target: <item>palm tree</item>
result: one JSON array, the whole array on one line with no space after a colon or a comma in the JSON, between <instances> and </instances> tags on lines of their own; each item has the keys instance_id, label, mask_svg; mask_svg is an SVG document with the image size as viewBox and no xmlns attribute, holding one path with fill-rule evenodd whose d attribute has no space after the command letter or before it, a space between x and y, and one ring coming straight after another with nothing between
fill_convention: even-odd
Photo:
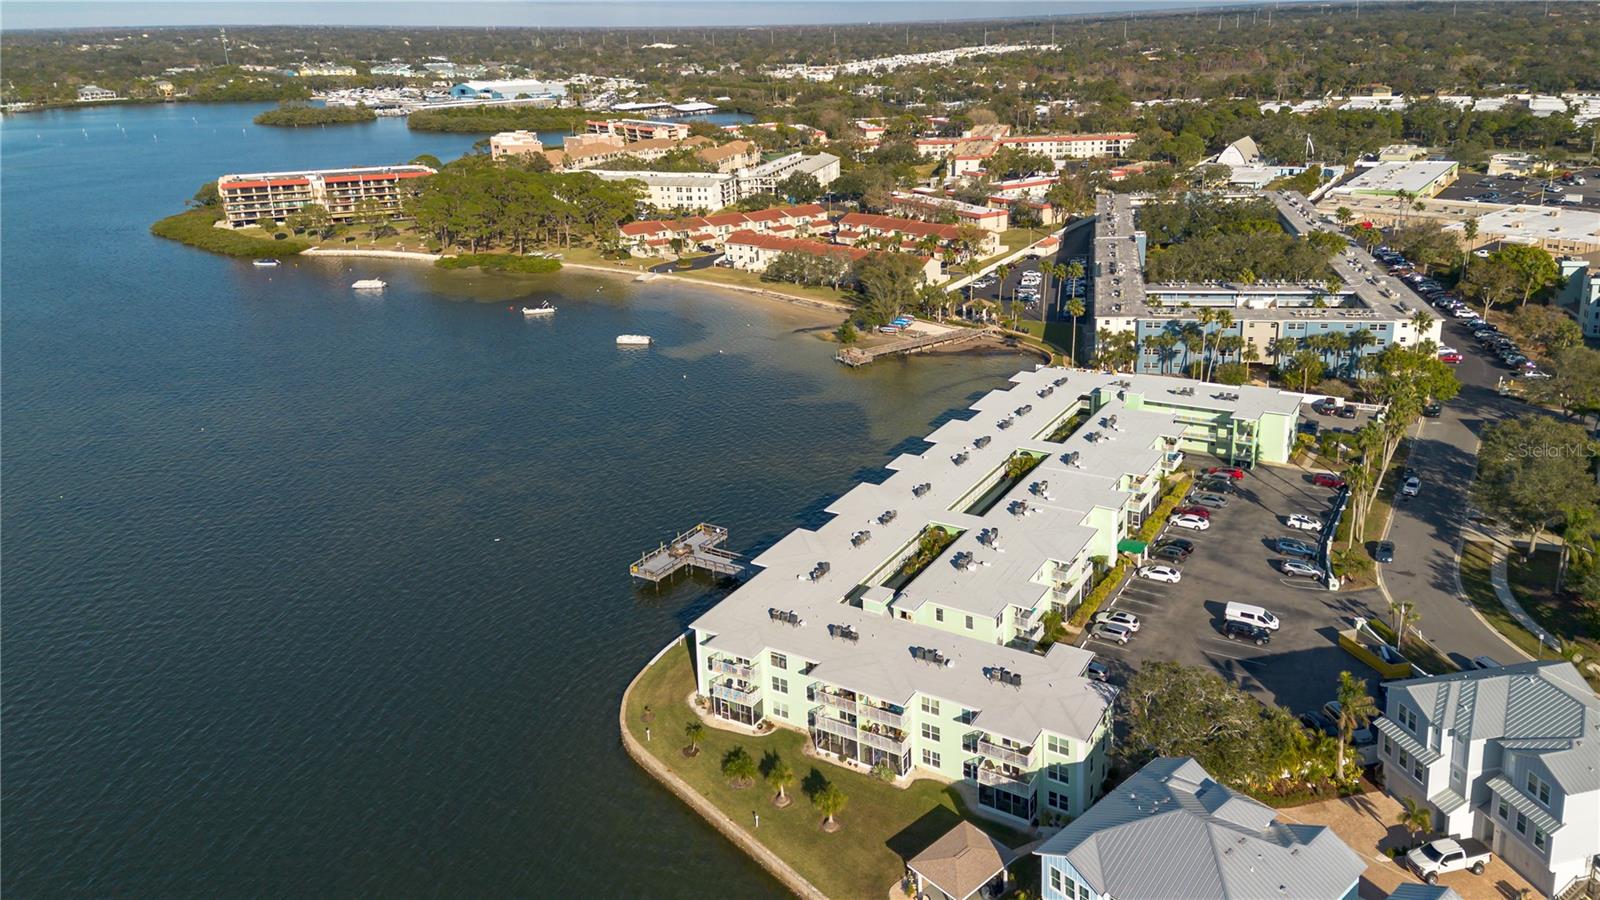
<instances>
[{"instance_id":1,"label":"palm tree","mask_svg":"<svg viewBox=\"0 0 1600 900\"><path fill-rule=\"evenodd\" d=\"M1422 803L1413 798L1407 797L1402 798L1403 807L1397 823L1401 826L1414 841L1420 836L1431 830L1433 826L1433 819L1431 811Z\"/></svg>"},{"instance_id":2,"label":"palm tree","mask_svg":"<svg viewBox=\"0 0 1600 900\"><path fill-rule=\"evenodd\" d=\"M1415 605L1401 601L1396 601L1389 604L1389 611L1392 618L1392 625L1396 642L1402 642L1405 634L1420 618L1420 614L1415 609Z\"/></svg>"},{"instance_id":3,"label":"palm tree","mask_svg":"<svg viewBox=\"0 0 1600 900\"><path fill-rule=\"evenodd\" d=\"M834 817L845 808L848 799L845 794L836 784L829 782L813 796L813 801L818 810L824 817L822 824L824 830L835 831L838 827Z\"/></svg>"},{"instance_id":4,"label":"palm tree","mask_svg":"<svg viewBox=\"0 0 1600 900\"><path fill-rule=\"evenodd\" d=\"M1074 296L1068 300L1066 310L1072 322L1071 361L1076 365L1077 339L1077 331L1079 318L1086 314L1086 306L1082 300Z\"/></svg>"},{"instance_id":5,"label":"palm tree","mask_svg":"<svg viewBox=\"0 0 1600 900\"><path fill-rule=\"evenodd\" d=\"M997 294L1002 304L1004 301L1004 296L1006 281L1011 271L1011 267L1007 264L1003 264L997 267L996 273L999 279L999 288Z\"/></svg>"},{"instance_id":6,"label":"palm tree","mask_svg":"<svg viewBox=\"0 0 1600 900\"><path fill-rule=\"evenodd\" d=\"M1363 350L1376 344L1377 340L1369 329L1361 328L1349 334L1347 340L1348 346L1352 356L1352 363L1358 358Z\"/></svg>"},{"instance_id":7,"label":"palm tree","mask_svg":"<svg viewBox=\"0 0 1600 900\"><path fill-rule=\"evenodd\" d=\"M1077 295L1077 284L1085 275L1085 268L1081 260L1074 259L1065 267L1065 276L1071 280L1071 293L1075 298Z\"/></svg>"},{"instance_id":8,"label":"palm tree","mask_svg":"<svg viewBox=\"0 0 1600 900\"><path fill-rule=\"evenodd\" d=\"M1339 734L1339 748L1337 770L1340 780L1344 779L1346 748L1354 731L1362 727L1379 713L1365 683L1355 677L1348 671L1341 671L1335 696L1339 706L1338 726Z\"/></svg>"},{"instance_id":9,"label":"palm tree","mask_svg":"<svg viewBox=\"0 0 1600 900\"><path fill-rule=\"evenodd\" d=\"M793 784L795 777L794 770L780 758L773 761L765 776L767 783L777 792L773 802L781 808L787 806L790 801L786 793L787 787Z\"/></svg>"},{"instance_id":10,"label":"palm tree","mask_svg":"<svg viewBox=\"0 0 1600 900\"><path fill-rule=\"evenodd\" d=\"M1353 219L1353 213L1348 207L1340 206L1335 210L1335 217L1341 227L1347 227Z\"/></svg>"},{"instance_id":11,"label":"palm tree","mask_svg":"<svg viewBox=\"0 0 1600 900\"><path fill-rule=\"evenodd\" d=\"M758 774L758 767L756 762L742 746L736 746L725 755L721 764L721 771L735 789L741 789L753 784Z\"/></svg>"},{"instance_id":12,"label":"palm tree","mask_svg":"<svg viewBox=\"0 0 1600 900\"><path fill-rule=\"evenodd\" d=\"M691 721L685 725L685 734L691 743L685 750L686 756L696 756L699 752L698 742L703 738L705 727L700 721Z\"/></svg>"}]
</instances>

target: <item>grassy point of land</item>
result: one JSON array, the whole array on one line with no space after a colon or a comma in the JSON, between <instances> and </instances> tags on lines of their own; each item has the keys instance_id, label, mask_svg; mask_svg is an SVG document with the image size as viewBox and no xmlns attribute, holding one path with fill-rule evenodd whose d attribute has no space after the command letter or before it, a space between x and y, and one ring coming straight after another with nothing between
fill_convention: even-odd
<instances>
[{"instance_id":1,"label":"grassy point of land","mask_svg":"<svg viewBox=\"0 0 1600 900\"><path fill-rule=\"evenodd\" d=\"M626 728L646 750L743 829L831 898L882 898L904 874L904 863L966 817L1008 846L1017 847L1031 839L1024 833L968 814L954 787L923 778L903 789L866 775L803 755L807 737L782 727L762 736L745 736L706 726L697 756L684 757L686 724L700 721L685 700L695 688L687 646L681 641L639 677L627 699ZM742 747L758 761L763 775L778 757L792 768L796 779L789 789L793 802L781 810L772 803L774 791L760 779L754 786L736 790L721 773L721 760L736 747ZM821 817L809 798L828 783L838 786L849 800L837 819L843 829L833 835L820 829ZM752 810L761 815L760 829L753 828ZM643 713L648 705L654 717L647 723Z\"/></svg>"},{"instance_id":2,"label":"grassy point of land","mask_svg":"<svg viewBox=\"0 0 1600 900\"><path fill-rule=\"evenodd\" d=\"M294 239L277 240L214 227L220 219L220 211L213 209L196 209L170 216L155 222L150 229L153 234L207 251L240 258L279 258L299 254L311 245L303 241ZM257 228L256 234L266 235Z\"/></svg>"}]
</instances>

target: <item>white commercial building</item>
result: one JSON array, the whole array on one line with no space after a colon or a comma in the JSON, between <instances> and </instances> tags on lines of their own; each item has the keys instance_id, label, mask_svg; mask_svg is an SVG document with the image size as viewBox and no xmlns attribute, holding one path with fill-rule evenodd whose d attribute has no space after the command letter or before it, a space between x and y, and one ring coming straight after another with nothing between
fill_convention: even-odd
<instances>
[{"instance_id":1,"label":"white commercial building","mask_svg":"<svg viewBox=\"0 0 1600 900\"><path fill-rule=\"evenodd\" d=\"M1571 663L1542 661L1390 683L1384 715L1376 720L1386 791L1421 802L1433 813L1435 829L1446 834L1480 839L1546 896L1557 896L1591 872L1592 859L1600 850L1600 701Z\"/></svg>"},{"instance_id":2,"label":"white commercial building","mask_svg":"<svg viewBox=\"0 0 1600 900\"><path fill-rule=\"evenodd\" d=\"M1541 247L1552 253L1584 254L1600 251L1600 213L1556 206L1520 205L1501 209L1478 218L1477 245L1500 242L1527 244Z\"/></svg>"},{"instance_id":3,"label":"white commercial building","mask_svg":"<svg viewBox=\"0 0 1600 900\"><path fill-rule=\"evenodd\" d=\"M1456 180L1459 164L1449 160L1428 160L1411 162L1385 162L1369 167L1344 184L1333 188L1333 193L1396 196L1402 191L1417 199L1425 199L1435 196Z\"/></svg>"}]
</instances>

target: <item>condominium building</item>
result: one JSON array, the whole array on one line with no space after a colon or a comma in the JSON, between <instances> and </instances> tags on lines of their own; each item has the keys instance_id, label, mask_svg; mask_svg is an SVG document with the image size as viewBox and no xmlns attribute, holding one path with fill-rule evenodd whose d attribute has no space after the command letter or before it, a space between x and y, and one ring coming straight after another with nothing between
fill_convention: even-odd
<instances>
[{"instance_id":1,"label":"condominium building","mask_svg":"<svg viewBox=\"0 0 1600 900\"><path fill-rule=\"evenodd\" d=\"M958 138L923 138L916 141L915 146L920 156L949 160L949 175L964 176L980 172L988 159L1001 149L1008 147L1046 156L1058 167L1068 160L1123 155L1137 139L1136 133L1042 135L1010 135L1004 132L988 132L975 129Z\"/></svg>"},{"instance_id":2,"label":"condominium building","mask_svg":"<svg viewBox=\"0 0 1600 900\"><path fill-rule=\"evenodd\" d=\"M1353 367L1358 356L1374 354L1391 345L1414 346L1425 340L1440 341L1442 323L1412 291L1353 243L1329 262L1334 282L1259 282L1147 283L1143 272L1147 241L1137 225L1136 210L1141 201L1127 194L1102 194L1097 200L1091 276L1092 310L1097 339L1103 343L1114 332L1133 332L1138 350L1137 371L1157 373L1181 371L1186 364L1204 359L1239 361L1250 347L1261 362L1276 363L1278 350L1316 335L1332 334L1348 340L1348 350L1326 361ZM1291 236L1332 229L1299 193L1278 191L1264 194L1246 193L1241 197L1265 196L1275 204L1280 223ZM1233 319L1232 325L1206 325L1209 343L1203 352L1190 353L1180 337L1198 327L1201 309L1227 310ZM1217 336L1240 338L1239 350L1221 358Z\"/></svg>"},{"instance_id":3,"label":"condominium building","mask_svg":"<svg viewBox=\"0 0 1600 900\"><path fill-rule=\"evenodd\" d=\"M961 261L971 256L985 258L999 252L999 237L992 231L978 230L974 236L977 242L968 250L961 226L866 213L850 212L839 219L836 239L841 243L853 245L863 242L880 245L889 242L891 248L949 250Z\"/></svg>"},{"instance_id":4,"label":"condominium building","mask_svg":"<svg viewBox=\"0 0 1600 900\"><path fill-rule=\"evenodd\" d=\"M724 144L702 147L695 152L698 159L714 167L717 172L726 173L753 166L759 163L761 155L758 145L746 140L735 140Z\"/></svg>"},{"instance_id":5,"label":"condominium building","mask_svg":"<svg viewBox=\"0 0 1600 900\"><path fill-rule=\"evenodd\" d=\"M618 235L634 256L657 256L671 253L674 238L683 249L715 250L721 248L725 240L736 232L749 232L787 237L807 237L833 234L833 224L822 206L816 203L772 208L748 213L732 212L670 220L646 220L631 222L620 227Z\"/></svg>"},{"instance_id":6,"label":"condominium building","mask_svg":"<svg viewBox=\"0 0 1600 900\"><path fill-rule=\"evenodd\" d=\"M896 191L891 194L891 210L902 215L935 220L953 217L960 223L972 225L987 232L999 233L1007 229L1010 215L1007 208L983 206L963 202L948 197L923 193L919 191L909 193Z\"/></svg>"},{"instance_id":7,"label":"condominium building","mask_svg":"<svg viewBox=\"0 0 1600 900\"><path fill-rule=\"evenodd\" d=\"M709 211L717 210L733 205L740 197L738 178L734 174L718 173L674 173L645 170L592 170L592 174L609 181L635 180L645 185L645 193L642 202L659 210Z\"/></svg>"},{"instance_id":8,"label":"condominium building","mask_svg":"<svg viewBox=\"0 0 1600 900\"><path fill-rule=\"evenodd\" d=\"M334 221L343 221L368 211L398 213L407 197L416 192L419 179L435 174L435 169L420 165L397 166L223 175L217 183L227 226L236 228L255 224L264 217L281 223L305 206L318 205L326 209Z\"/></svg>"},{"instance_id":9,"label":"condominium building","mask_svg":"<svg viewBox=\"0 0 1600 900\"><path fill-rule=\"evenodd\" d=\"M1137 898L1200 900L1260 900L1279 897L1300 900L1355 900L1367 862L1326 826L1306 826L1280 816L1277 811L1215 781L1194 758L1164 758L1153 760L1033 852L1041 858L1041 896L1047 900L1131 900Z\"/></svg>"},{"instance_id":10,"label":"condominium building","mask_svg":"<svg viewBox=\"0 0 1600 900\"><path fill-rule=\"evenodd\" d=\"M1389 683L1384 715L1376 720L1385 788L1399 797L1413 799L1432 812L1437 832L1480 839L1545 896L1565 896L1566 888L1590 874L1593 858L1600 853L1600 700L1570 662L1542 661Z\"/></svg>"},{"instance_id":11,"label":"condominium building","mask_svg":"<svg viewBox=\"0 0 1600 900\"><path fill-rule=\"evenodd\" d=\"M587 132L598 134L615 134L630 142L651 139L663 139L682 140L689 137L689 128L687 124L638 119L607 119L603 120L586 120L585 127Z\"/></svg>"},{"instance_id":12,"label":"condominium building","mask_svg":"<svg viewBox=\"0 0 1600 900\"><path fill-rule=\"evenodd\" d=\"M1564 281L1564 286L1559 296L1559 302L1572 310L1586 338L1600 338L1600 254L1593 254L1591 259L1581 258L1561 259L1560 264L1560 273Z\"/></svg>"},{"instance_id":13,"label":"condominium building","mask_svg":"<svg viewBox=\"0 0 1600 900\"><path fill-rule=\"evenodd\" d=\"M763 272L776 259L785 253L800 253L814 256L835 258L847 265L868 255L869 251L814 240L785 237L753 231L738 231L724 239L725 261L733 268L746 271Z\"/></svg>"},{"instance_id":14,"label":"condominium building","mask_svg":"<svg viewBox=\"0 0 1600 900\"><path fill-rule=\"evenodd\" d=\"M1102 562L1143 548L1127 537L1158 502L1163 478L1181 465L1185 446L1233 460L1287 459L1299 407L1297 398L1264 388L1208 389L1203 397L1171 380L1042 367L1013 375L1013 387L988 393L971 407L972 416L947 422L926 437L932 449L895 458L883 482L860 484L827 507L833 518L816 529L797 529L751 561L761 571L690 626L698 691L712 715L752 728L764 722L805 732L816 749L842 764L959 782L984 813L1019 823L1038 822L1043 812L1080 817L1100 794L1115 688L1085 676L1093 653L1057 642L1042 654L1030 649L1051 609L1070 614L1100 576Z\"/></svg>"},{"instance_id":15,"label":"condominium building","mask_svg":"<svg viewBox=\"0 0 1600 900\"><path fill-rule=\"evenodd\" d=\"M748 196L760 193L778 193L778 183L797 173L812 175L822 188L832 183L840 175L840 158L830 153L807 154L795 152L740 171L740 196Z\"/></svg>"}]
</instances>

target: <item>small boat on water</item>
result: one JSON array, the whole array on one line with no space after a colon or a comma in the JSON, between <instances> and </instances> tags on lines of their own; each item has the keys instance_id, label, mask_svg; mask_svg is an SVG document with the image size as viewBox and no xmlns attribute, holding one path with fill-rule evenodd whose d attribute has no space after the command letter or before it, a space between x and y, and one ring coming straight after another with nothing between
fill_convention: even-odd
<instances>
[{"instance_id":1,"label":"small boat on water","mask_svg":"<svg viewBox=\"0 0 1600 900\"><path fill-rule=\"evenodd\" d=\"M651 337L647 335L627 334L617 335L616 342L618 346L649 346L652 342Z\"/></svg>"},{"instance_id":2,"label":"small boat on water","mask_svg":"<svg viewBox=\"0 0 1600 900\"><path fill-rule=\"evenodd\" d=\"M380 279L362 279L352 283L351 287L356 290L383 290L386 286L386 282Z\"/></svg>"},{"instance_id":3,"label":"small boat on water","mask_svg":"<svg viewBox=\"0 0 1600 900\"><path fill-rule=\"evenodd\" d=\"M535 307L522 307L522 312L523 316L529 318L554 316L558 308L546 301Z\"/></svg>"},{"instance_id":4,"label":"small boat on water","mask_svg":"<svg viewBox=\"0 0 1600 900\"><path fill-rule=\"evenodd\" d=\"M253 260L253 266L262 268L271 267L276 267L280 265L280 260L273 258L260 258Z\"/></svg>"}]
</instances>

